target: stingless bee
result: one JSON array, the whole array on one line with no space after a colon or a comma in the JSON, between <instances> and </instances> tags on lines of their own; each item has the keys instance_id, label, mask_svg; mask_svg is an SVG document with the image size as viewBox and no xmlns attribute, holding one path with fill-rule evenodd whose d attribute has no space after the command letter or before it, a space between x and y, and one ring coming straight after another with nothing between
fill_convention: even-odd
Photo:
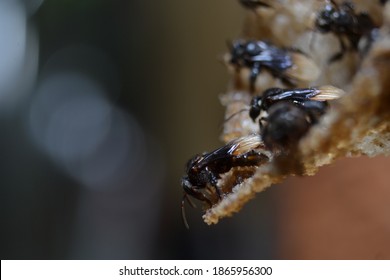
<instances>
[{"instance_id":1,"label":"stingless bee","mask_svg":"<svg viewBox=\"0 0 390 280\"><path fill-rule=\"evenodd\" d=\"M233 186L252 176L255 168L270 160L270 153L266 151L264 145L257 134L236 139L221 147L211 152L195 156L187 162L186 175L182 178L181 182L184 192L181 206L182 212L182 216L184 224L188 229L188 224L186 219L184 205L186 200L193 206L189 196L206 203L207 207L211 208L216 203L225 195L230 192ZM235 177L232 186L219 186L218 183L222 175L234 170Z\"/></svg>"},{"instance_id":2,"label":"stingless bee","mask_svg":"<svg viewBox=\"0 0 390 280\"><path fill-rule=\"evenodd\" d=\"M248 40L250 41L236 40L230 45L230 57L229 61L235 68L237 73L243 68L250 68L249 81L250 92L255 92L255 83L258 76L263 68L270 72L274 77L279 78L286 84L291 86L295 85L299 82L308 82L313 81L318 78L320 71L319 69L313 61L301 52L291 49L277 47L269 43L262 41Z\"/></svg>"},{"instance_id":3,"label":"stingless bee","mask_svg":"<svg viewBox=\"0 0 390 280\"><path fill-rule=\"evenodd\" d=\"M254 122L260 115L259 124L261 138L267 148L274 151L288 151L295 147L299 141L327 110L328 106L328 101L341 97L345 92L341 89L327 85L327 86L291 89L271 88L266 90L261 96L256 96L252 99L249 110L249 116Z\"/></svg>"},{"instance_id":4,"label":"stingless bee","mask_svg":"<svg viewBox=\"0 0 390 280\"><path fill-rule=\"evenodd\" d=\"M318 32L323 33L333 33L339 40L341 50L330 58L328 62L333 62L341 59L346 51L349 50L358 51L359 44L360 40L364 37L368 39L368 45L367 49L376 36L376 32L378 27L367 13L356 13L353 4L347 0L339 4L332 0L326 0L326 6L318 14L315 21L315 27ZM344 41L346 39L349 44L349 49Z\"/></svg>"}]
</instances>

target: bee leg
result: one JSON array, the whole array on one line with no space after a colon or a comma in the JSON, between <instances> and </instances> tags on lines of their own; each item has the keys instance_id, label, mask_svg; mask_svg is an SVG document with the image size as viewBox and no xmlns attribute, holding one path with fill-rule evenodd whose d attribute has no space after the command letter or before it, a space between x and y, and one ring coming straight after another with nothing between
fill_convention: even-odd
<instances>
[{"instance_id":1,"label":"bee leg","mask_svg":"<svg viewBox=\"0 0 390 280\"><path fill-rule=\"evenodd\" d=\"M324 115L328 107L328 103L325 101L321 101L307 100L299 103L306 112L308 115L311 123L314 124L318 123L319 120L322 115Z\"/></svg>"},{"instance_id":2,"label":"bee leg","mask_svg":"<svg viewBox=\"0 0 390 280\"><path fill-rule=\"evenodd\" d=\"M220 189L217 185L218 179L213 173L210 173L210 184L215 188L217 195L219 199L222 199L222 194Z\"/></svg>"},{"instance_id":3,"label":"bee leg","mask_svg":"<svg viewBox=\"0 0 390 280\"><path fill-rule=\"evenodd\" d=\"M192 200L191 200L189 196L185 194L185 200L189 203L192 208L196 208L196 206Z\"/></svg>"},{"instance_id":4,"label":"bee leg","mask_svg":"<svg viewBox=\"0 0 390 280\"><path fill-rule=\"evenodd\" d=\"M250 76L250 90L252 93L255 92L255 84L257 77L260 72L260 64L258 63L254 63L251 69Z\"/></svg>"},{"instance_id":5,"label":"bee leg","mask_svg":"<svg viewBox=\"0 0 390 280\"><path fill-rule=\"evenodd\" d=\"M203 201L207 203L211 208L213 204L212 203L208 197L206 197L206 195L198 189L193 187L189 187L184 189L186 193L187 194L201 201Z\"/></svg>"}]
</instances>

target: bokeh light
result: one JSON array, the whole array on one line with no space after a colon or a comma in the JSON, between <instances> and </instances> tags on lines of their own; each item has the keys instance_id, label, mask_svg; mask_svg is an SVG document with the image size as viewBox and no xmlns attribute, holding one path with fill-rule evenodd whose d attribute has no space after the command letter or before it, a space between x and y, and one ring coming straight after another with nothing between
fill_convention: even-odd
<instances>
[{"instance_id":1,"label":"bokeh light","mask_svg":"<svg viewBox=\"0 0 390 280\"><path fill-rule=\"evenodd\" d=\"M35 81L38 67L38 40L34 25L28 21L28 15L25 6L19 1L4 0L0 2L0 51L1 55L0 72L0 114L10 112L18 102L22 101L21 99L26 96Z\"/></svg>"}]
</instances>

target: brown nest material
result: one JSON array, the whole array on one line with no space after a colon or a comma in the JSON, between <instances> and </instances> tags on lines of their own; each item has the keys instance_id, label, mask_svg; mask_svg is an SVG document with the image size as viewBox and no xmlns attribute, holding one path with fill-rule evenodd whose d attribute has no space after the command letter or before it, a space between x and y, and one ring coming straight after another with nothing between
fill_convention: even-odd
<instances>
[{"instance_id":1,"label":"brown nest material","mask_svg":"<svg viewBox=\"0 0 390 280\"><path fill-rule=\"evenodd\" d=\"M232 191L211 208L206 211L203 217L206 224L214 224L224 217L230 216L241 209L246 202L271 185L282 181L289 176L298 176L314 175L322 165L330 164L340 157L346 157L388 155L390 151L390 34L389 24L390 18L390 4L382 7L375 1L354 1L357 11L367 11L380 27L378 37L364 56L352 51L347 51L341 60L330 64L327 59L340 49L337 38L331 34L321 34L313 31L313 19L321 6L321 1L283 0L274 8L261 8L249 11L241 38L269 40L276 44L298 48L311 56L321 70L321 77L306 86L330 84L342 88L347 93L337 101L332 101L331 108L300 142L296 150L289 157L283 155L275 157L269 162L257 168L252 177L233 187ZM234 72L227 93L221 97L222 104L226 107L226 117L246 108L252 96L242 83L238 82L241 78ZM246 113L239 113L225 123L224 131L221 137L224 142L259 131L258 126L254 124ZM261 91L273 86L280 86L280 81L274 78L274 83L270 83L271 78L267 77L257 82L256 89ZM225 183L224 178L219 181L219 187Z\"/></svg>"}]
</instances>

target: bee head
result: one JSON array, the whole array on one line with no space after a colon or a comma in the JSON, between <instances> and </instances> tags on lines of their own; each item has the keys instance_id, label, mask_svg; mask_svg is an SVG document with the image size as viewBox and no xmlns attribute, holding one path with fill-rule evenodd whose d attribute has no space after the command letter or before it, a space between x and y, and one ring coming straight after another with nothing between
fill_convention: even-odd
<instances>
[{"instance_id":1,"label":"bee head","mask_svg":"<svg viewBox=\"0 0 390 280\"><path fill-rule=\"evenodd\" d=\"M260 114L261 110L262 97L260 96L256 96L254 97L253 97L250 104L249 115L251 119L252 119L254 123L256 119Z\"/></svg>"},{"instance_id":2,"label":"bee head","mask_svg":"<svg viewBox=\"0 0 390 280\"><path fill-rule=\"evenodd\" d=\"M233 64L239 64L239 62L242 58L245 53L246 49L244 41L238 40L234 42L233 42L230 47L231 57L230 62Z\"/></svg>"},{"instance_id":3,"label":"bee head","mask_svg":"<svg viewBox=\"0 0 390 280\"><path fill-rule=\"evenodd\" d=\"M183 189L185 193L190 194L193 192L191 191L193 187L188 177L189 176L184 176L181 181L181 184Z\"/></svg>"}]
</instances>

